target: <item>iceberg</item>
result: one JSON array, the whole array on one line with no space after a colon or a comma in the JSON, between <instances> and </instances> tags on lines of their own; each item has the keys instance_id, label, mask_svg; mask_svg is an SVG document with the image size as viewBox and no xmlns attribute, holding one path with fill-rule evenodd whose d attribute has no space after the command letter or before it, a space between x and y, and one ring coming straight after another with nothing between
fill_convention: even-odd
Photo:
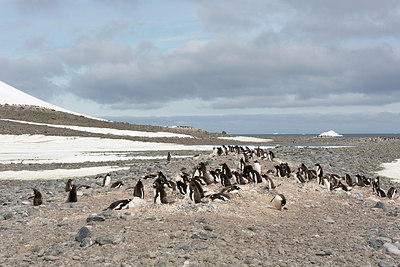
<instances>
[{"instance_id":1,"label":"iceberg","mask_svg":"<svg viewBox=\"0 0 400 267\"><path fill-rule=\"evenodd\" d=\"M330 130L330 131L322 133L318 136L322 137L341 137L344 135L341 135L332 130Z\"/></svg>"}]
</instances>

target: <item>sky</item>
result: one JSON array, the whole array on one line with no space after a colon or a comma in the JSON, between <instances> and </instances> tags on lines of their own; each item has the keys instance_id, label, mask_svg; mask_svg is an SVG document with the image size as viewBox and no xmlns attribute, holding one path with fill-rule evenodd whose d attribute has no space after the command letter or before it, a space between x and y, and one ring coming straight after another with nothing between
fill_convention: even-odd
<instances>
[{"instance_id":1,"label":"sky","mask_svg":"<svg viewBox=\"0 0 400 267\"><path fill-rule=\"evenodd\" d=\"M331 130L341 133L400 133L400 2L392 0L340 0L330 1L308 0L250 0L246 1L232 0L173 0L169 1L153 0L0 0L0 80L24 92L66 109L91 116L126 122L167 126L180 125L191 126L214 132L224 132L240 134L296 133L319 133Z\"/></svg>"}]
</instances>

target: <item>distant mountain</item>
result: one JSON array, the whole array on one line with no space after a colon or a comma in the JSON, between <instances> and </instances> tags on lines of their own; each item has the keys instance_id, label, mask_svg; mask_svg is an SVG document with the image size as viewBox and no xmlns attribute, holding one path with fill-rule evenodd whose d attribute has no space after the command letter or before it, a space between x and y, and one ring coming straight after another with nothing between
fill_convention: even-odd
<instances>
[{"instance_id":1,"label":"distant mountain","mask_svg":"<svg viewBox=\"0 0 400 267\"><path fill-rule=\"evenodd\" d=\"M6 105L4 104L13 105L21 105L36 106L50 109L76 115L81 116L82 114L67 110L57 106L51 104L32 96L21 91L1 81L0 82L0 105ZM89 117L84 115L82 116Z\"/></svg>"}]
</instances>

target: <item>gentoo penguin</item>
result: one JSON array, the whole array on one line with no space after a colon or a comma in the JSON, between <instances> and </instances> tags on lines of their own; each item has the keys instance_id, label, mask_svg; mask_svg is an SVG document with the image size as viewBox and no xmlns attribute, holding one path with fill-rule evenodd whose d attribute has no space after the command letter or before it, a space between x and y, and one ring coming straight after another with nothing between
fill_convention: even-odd
<instances>
[{"instance_id":1,"label":"gentoo penguin","mask_svg":"<svg viewBox=\"0 0 400 267\"><path fill-rule=\"evenodd\" d=\"M265 174L264 173L261 177L263 178L263 183L264 181L268 190L274 189L277 187L274 184L273 180L268 176Z\"/></svg>"},{"instance_id":2,"label":"gentoo penguin","mask_svg":"<svg viewBox=\"0 0 400 267\"><path fill-rule=\"evenodd\" d=\"M167 202L166 193L164 188L164 184L159 182L155 182L154 184L153 182L154 192L154 203L157 204L167 204Z\"/></svg>"},{"instance_id":3,"label":"gentoo penguin","mask_svg":"<svg viewBox=\"0 0 400 267\"><path fill-rule=\"evenodd\" d=\"M279 177L283 177L284 175L283 170L280 165L276 165L274 166L276 171L276 176Z\"/></svg>"},{"instance_id":4,"label":"gentoo penguin","mask_svg":"<svg viewBox=\"0 0 400 267\"><path fill-rule=\"evenodd\" d=\"M110 185L111 181L111 173L108 173L104 176L103 181L103 187L105 187L109 185Z\"/></svg>"},{"instance_id":5,"label":"gentoo penguin","mask_svg":"<svg viewBox=\"0 0 400 267\"><path fill-rule=\"evenodd\" d=\"M275 157L274 153L272 151L268 151L268 160L273 161Z\"/></svg>"},{"instance_id":6,"label":"gentoo penguin","mask_svg":"<svg viewBox=\"0 0 400 267\"><path fill-rule=\"evenodd\" d=\"M254 170L256 170L260 175L261 173L261 167L260 163L256 160L255 162L254 160Z\"/></svg>"},{"instance_id":7,"label":"gentoo penguin","mask_svg":"<svg viewBox=\"0 0 400 267\"><path fill-rule=\"evenodd\" d=\"M235 178L236 183L242 185L246 184L247 182L244 178L242 174L236 171L233 171L232 173Z\"/></svg>"},{"instance_id":8,"label":"gentoo penguin","mask_svg":"<svg viewBox=\"0 0 400 267\"><path fill-rule=\"evenodd\" d=\"M169 151L167 157L167 162L170 162L171 160L171 154Z\"/></svg>"},{"instance_id":9,"label":"gentoo penguin","mask_svg":"<svg viewBox=\"0 0 400 267\"><path fill-rule=\"evenodd\" d=\"M40 191L36 189L33 189L34 193L34 196L29 197L32 198L33 198L33 204L34 206L38 206L42 204L42 195Z\"/></svg>"},{"instance_id":10,"label":"gentoo penguin","mask_svg":"<svg viewBox=\"0 0 400 267\"><path fill-rule=\"evenodd\" d=\"M135 186L134 189L133 195L134 197L138 197L142 199L144 199L144 186L141 180L139 178L139 180Z\"/></svg>"},{"instance_id":11,"label":"gentoo penguin","mask_svg":"<svg viewBox=\"0 0 400 267\"><path fill-rule=\"evenodd\" d=\"M111 186L111 188L116 188L117 189L122 187L123 186L123 182L121 181L116 181L118 182L114 182Z\"/></svg>"},{"instance_id":12,"label":"gentoo penguin","mask_svg":"<svg viewBox=\"0 0 400 267\"><path fill-rule=\"evenodd\" d=\"M68 192L72 189L72 185L73 179L68 179L66 183L65 190L67 192Z\"/></svg>"},{"instance_id":13,"label":"gentoo penguin","mask_svg":"<svg viewBox=\"0 0 400 267\"><path fill-rule=\"evenodd\" d=\"M300 171L297 171L294 175L295 180L299 183L305 183L305 180L301 174Z\"/></svg>"},{"instance_id":14,"label":"gentoo penguin","mask_svg":"<svg viewBox=\"0 0 400 267\"><path fill-rule=\"evenodd\" d=\"M196 184L196 181L192 179L190 183L189 184L189 191L188 189L189 198L192 202L196 203L200 203L202 197L198 187Z\"/></svg>"},{"instance_id":15,"label":"gentoo penguin","mask_svg":"<svg viewBox=\"0 0 400 267\"><path fill-rule=\"evenodd\" d=\"M320 180L322 176L323 178L323 172L322 168L319 163L317 163L315 164L316 168L316 173L318 178L319 176Z\"/></svg>"},{"instance_id":16,"label":"gentoo penguin","mask_svg":"<svg viewBox=\"0 0 400 267\"><path fill-rule=\"evenodd\" d=\"M270 201L274 207L278 210L282 210L286 204L286 199L283 194L278 194Z\"/></svg>"},{"instance_id":17,"label":"gentoo penguin","mask_svg":"<svg viewBox=\"0 0 400 267\"><path fill-rule=\"evenodd\" d=\"M237 185L231 185L227 186L221 189L220 193L238 193L240 189L241 188Z\"/></svg>"},{"instance_id":18,"label":"gentoo penguin","mask_svg":"<svg viewBox=\"0 0 400 267\"><path fill-rule=\"evenodd\" d=\"M221 173L220 175L221 181L221 185L224 186L228 186L232 184L229 177L224 173Z\"/></svg>"},{"instance_id":19,"label":"gentoo penguin","mask_svg":"<svg viewBox=\"0 0 400 267\"><path fill-rule=\"evenodd\" d=\"M353 186L353 182L351 176L348 174L346 174L345 177L345 181L348 186L352 187Z\"/></svg>"},{"instance_id":20,"label":"gentoo penguin","mask_svg":"<svg viewBox=\"0 0 400 267\"><path fill-rule=\"evenodd\" d=\"M129 203L133 200L131 199L127 199L123 200L119 200L112 203L108 208L104 209L105 210L117 210L128 209L129 207Z\"/></svg>"},{"instance_id":21,"label":"gentoo penguin","mask_svg":"<svg viewBox=\"0 0 400 267\"><path fill-rule=\"evenodd\" d=\"M226 194L222 193L215 193L217 194L213 194L209 196L208 197L213 201L226 201L230 200L230 196Z\"/></svg>"},{"instance_id":22,"label":"gentoo penguin","mask_svg":"<svg viewBox=\"0 0 400 267\"><path fill-rule=\"evenodd\" d=\"M68 202L77 202L77 190L76 185L73 185L70 192L69 191Z\"/></svg>"},{"instance_id":23,"label":"gentoo penguin","mask_svg":"<svg viewBox=\"0 0 400 267\"><path fill-rule=\"evenodd\" d=\"M332 186L330 179L327 177L322 177L323 185L328 189L326 190L331 191L333 189Z\"/></svg>"},{"instance_id":24,"label":"gentoo penguin","mask_svg":"<svg viewBox=\"0 0 400 267\"><path fill-rule=\"evenodd\" d=\"M380 179L381 178L377 177L372 181L372 191L377 193L377 188L380 188Z\"/></svg>"},{"instance_id":25,"label":"gentoo penguin","mask_svg":"<svg viewBox=\"0 0 400 267\"><path fill-rule=\"evenodd\" d=\"M376 194L380 197L386 197L386 195L385 191L378 187L377 189L376 187Z\"/></svg>"},{"instance_id":26,"label":"gentoo penguin","mask_svg":"<svg viewBox=\"0 0 400 267\"><path fill-rule=\"evenodd\" d=\"M180 193L180 194L185 195L187 192L187 184L181 181L177 181L177 187Z\"/></svg>"},{"instance_id":27,"label":"gentoo penguin","mask_svg":"<svg viewBox=\"0 0 400 267\"><path fill-rule=\"evenodd\" d=\"M387 196L389 199L394 199L396 197L397 193L397 189L394 187L390 187L388 191Z\"/></svg>"}]
</instances>

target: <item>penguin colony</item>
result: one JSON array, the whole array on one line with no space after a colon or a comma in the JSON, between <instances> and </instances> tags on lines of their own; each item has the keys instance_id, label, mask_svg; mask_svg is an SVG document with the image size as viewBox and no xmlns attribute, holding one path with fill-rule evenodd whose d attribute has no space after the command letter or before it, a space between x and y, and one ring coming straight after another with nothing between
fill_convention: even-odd
<instances>
[{"instance_id":1,"label":"penguin colony","mask_svg":"<svg viewBox=\"0 0 400 267\"><path fill-rule=\"evenodd\" d=\"M379 177L373 179L357 174L352 178L348 173L343 176L324 173L321 164L315 163L315 170L308 168L303 162L294 173L286 162L274 165L275 170L262 171L260 161L266 161L275 162L275 154L271 151L265 151L259 147L254 149L240 146L222 146L213 148L212 155L215 157L232 154L240 155L237 164L237 169L231 169L226 162L221 164L216 168L207 170L207 165L201 161L189 174L184 167L174 180L168 178L160 171L156 174L145 175L142 179L154 179L152 184L154 193L152 201L156 204L164 204L173 203L172 195L196 204L209 201L229 201L236 194L242 190L240 186L248 184L261 184L265 190L275 190L274 197L267 204L280 211L286 209L287 201L283 193L277 193L275 184L272 178L279 177L293 179L299 183L315 182L329 191L340 189L344 191L349 191L355 186L363 187L370 186L374 194L380 197L387 197L392 200L398 197L397 188L391 187L386 191L380 187ZM128 198L111 203L105 210L117 210L128 209L136 203L144 200L144 185L140 178L133 189L133 194ZM81 188L90 188L90 186L73 184L73 178L66 181L65 190L68 194L67 202L78 202L77 191ZM108 187L118 189L124 186L122 181L111 182L111 172L103 176L98 176L97 179L102 179L101 183L103 187ZM35 195L29 198L34 198L33 205L42 205L42 195L37 189L33 189ZM168 152L167 162L171 162L171 156Z\"/></svg>"}]
</instances>

